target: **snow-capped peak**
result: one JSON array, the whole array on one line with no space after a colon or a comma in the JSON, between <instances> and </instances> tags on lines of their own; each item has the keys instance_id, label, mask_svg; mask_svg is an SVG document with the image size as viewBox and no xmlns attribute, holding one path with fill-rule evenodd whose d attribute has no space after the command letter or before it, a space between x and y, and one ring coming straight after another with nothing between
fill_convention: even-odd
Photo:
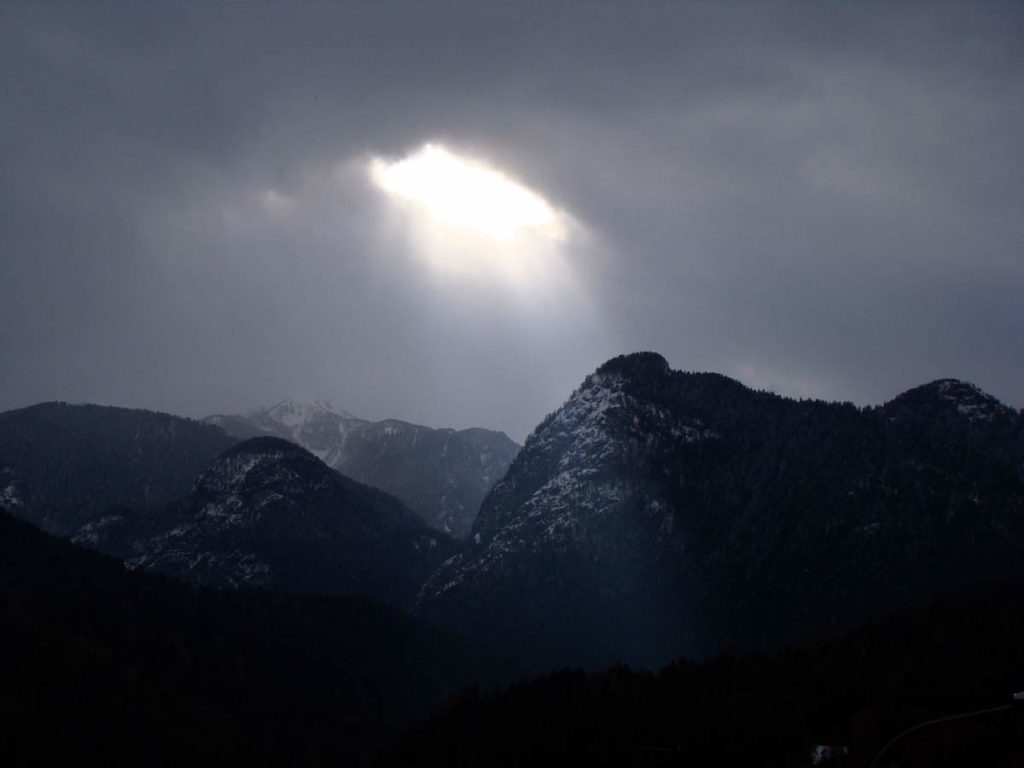
<instances>
[{"instance_id":1,"label":"snow-capped peak","mask_svg":"<svg viewBox=\"0 0 1024 768\"><path fill-rule=\"evenodd\" d=\"M988 422L1014 414L1014 410L972 383L952 378L943 378L914 388L903 393L884 406L895 419L909 407L912 412L923 408L926 414L936 407L948 413L953 412L971 422Z\"/></svg>"},{"instance_id":2,"label":"snow-capped peak","mask_svg":"<svg viewBox=\"0 0 1024 768\"><path fill-rule=\"evenodd\" d=\"M263 416L288 427L297 427L308 423L321 414L336 414L332 406L327 400L309 396L298 396L283 400L279 402L262 412Z\"/></svg>"},{"instance_id":3,"label":"snow-capped peak","mask_svg":"<svg viewBox=\"0 0 1024 768\"><path fill-rule=\"evenodd\" d=\"M986 393L974 384L956 379L944 379L935 382L936 390L939 398L954 405L960 414L972 420L991 421L998 413L1013 412L1010 408Z\"/></svg>"}]
</instances>

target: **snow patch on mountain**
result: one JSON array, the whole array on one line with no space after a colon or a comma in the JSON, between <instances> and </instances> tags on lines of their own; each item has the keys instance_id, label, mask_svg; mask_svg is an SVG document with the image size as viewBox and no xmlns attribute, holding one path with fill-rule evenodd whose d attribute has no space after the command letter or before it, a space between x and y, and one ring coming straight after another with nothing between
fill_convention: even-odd
<instances>
[{"instance_id":1,"label":"snow patch on mountain","mask_svg":"<svg viewBox=\"0 0 1024 768\"><path fill-rule=\"evenodd\" d=\"M82 526L71 538L72 542L83 546L94 547L100 542L110 528L120 525L125 519L123 514L107 514Z\"/></svg>"},{"instance_id":2,"label":"snow patch on mountain","mask_svg":"<svg viewBox=\"0 0 1024 768\"><path fill-rule=\"evenodd\" d=\"M300 397L287 399L276 404L266 411L268 415L285 424L293 425L307 421L313 414L323 412L329 413L333 412L333 408L328 401L312 397Z\"/></svg>"},{"instance_id":3,"label":"snow patch on mountain","mask_svg":"<svg viewBox=\"0 0 1024 768\"><path fill-rule=\"evenodd\" d=\"M336 415L332 406L328 401L309 396L302 396L286 399L281 401L263 411L260 415L287 427L293 428L302 426L309 423L321 414L327 414Z\"/></svg>"},{"instance_id":4,"label":"snow patch on mountain","mask_svg":"<svg viewBox=\"0 0 1024 768\"><path fill-rule=\"evenodd\" d=\"M990 421L1001 415L1013 414L1013 410L989 395L973 384L955 379L945 379L938 382L937 393L941 399L955 406L958 413L972 421Z\"/></svg>"},{"instance_id":5,"label":"snow patch on mountain","mask_svg":"<svg viewBox=\"0 0 1024 768\"><path fill-rule=\"evenodd\" d=\"M165 536L159 543L155 554L145 554L126 560L126 567L130 570L160 570L167 566L185 565L177 569L180 574L199 583L210 581L211 575L215 575L218 586L235 589L267 586L271 579L271 566L266 560L250 552L239 549L228 551L210 551L194 552L184 536L179 537L181 545L175 546L173 537Z\"/></svg>"},{"instance_id":6,"label":"snow patch on mountain","mask_svg":"<svg viewBox=\"0 0 1024 768\"><path fill-rule=\"evenodd\" d=\"M936 408L947 413L956 415L971 423L991 423L1014 417L1017 412L970 382L949 378L937 380L904 392L882 407L889 415L890 420L897 420L904 417L917 418L929 414Z\"/></svg>"},{"instance_id":7,"label":"snow patch on mountain","mask_svg":"<svg viewBox=\"0 0 1024 768\"><path fill-rule=\"evenodd\" d=\"M628 380L620 373L594 373L557 413L537 438L534 444L557 443L564 446L567 441L569 450L563 451L559 469L571 466L603 466L612 461L619 461L633 454L635 449L651 448L666 435L679 442L693 443L718 437L713 430L705 429L699 420L684 421L668 410L648 401L640 400L628 393Z\"/></svg>"},{"instance_id":8,"label":"snow patch on mountain","mask_svg":"<svg viewBox=\"0 0 1024 768\"><path fill-rule=\"evenodd\" d=\"M5 468L0 471L0 505L13 514L17 514L19 510L25 507L24 494L24 490L12 470Z\"/></svg>"},{"instance_id":9,"label":"snow patch on mountain","mask_svg":"<svg viewBox=\"0 0 1024 768\"><path fill-rule=\"evenodd\" d=\"M671 537L676 523L671 505L657 497L641 499L618 470L641 461L668 442L691 444L720 437L697 419L684 420L663 407L631 395L628 379L618 370L598 371L588 377L580 388L528 438L525 452L538 462L551 465L550 475L507 517L486 519L476 527L470 548L445 563L421 591L420 600L435 599L450 590L500 570L506 561L514 561L525 550L560 550L585 548L595 528L613 524L638 505L655 520L660 534ZM517 493L508 475L492 491L494 499Z\"/></svg>"}]
</instances>

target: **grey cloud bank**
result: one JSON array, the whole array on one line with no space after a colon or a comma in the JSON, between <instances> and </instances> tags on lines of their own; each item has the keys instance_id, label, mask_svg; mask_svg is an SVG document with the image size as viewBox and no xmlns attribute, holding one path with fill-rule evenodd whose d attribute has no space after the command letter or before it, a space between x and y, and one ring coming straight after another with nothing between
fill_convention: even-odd
<instances>
[{"instance_id":1,"label":"grey cloud bank","mask_svg":"<svg viewBox=\"0 0 1024 768\"><path fill-rule=\"evenodd\" d=\"M1024 146L1024 14L1013 4L807 6L750 4L278 4L5 4L0 5L0 237L0 410L54 398L136 405L193 415L236 410L298 391L312 392L369 419L390 416L436 425L496 427L520 439L596 365L622 350L656 349L679 369L716 370L784 394L877 403L914 384L947 375L969 379L1015 406L1024 405ZM564 253L581 300L542 295L525 302L496 284L450 280L427 269L400 235L402 223L368 184L361 165L372 155L400 156L430 140L490 160L574 215L593 237Z\"/></svg>"}]
</instances>

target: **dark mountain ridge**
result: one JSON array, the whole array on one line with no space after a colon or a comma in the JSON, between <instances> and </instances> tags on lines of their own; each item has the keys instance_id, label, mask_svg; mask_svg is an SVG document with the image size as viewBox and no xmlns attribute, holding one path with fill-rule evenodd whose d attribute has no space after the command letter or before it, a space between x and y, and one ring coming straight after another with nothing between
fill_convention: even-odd
<instances>
[{"instance_id":1,"label":"dark mountain ridge","mask_svg":"<svg viewBox=\"0 0 1024 768\"><path fill-rule=\"evenodd\" d=\"M19 493L13 489L7 503L10 511L52 532L69 535L111 506L146 508L164 505L188 492L195 477L218 455L237 441L216 427L164 413L115 407L51 402L0 413L0 475L6 472L7 482L0 489L0 497L16 481Z\"/></svg>"},{"instance_id":2,"label":"dark mountain ridge","mask_svg":"<svg viewBox=\"0 0 1024 768\"><path fill-rule=\"evenodd\" d=\"M257 586L286 591L369 596L398 606L409 605L426 576L455 550L454 542L441 533L430 529L397 499L341 475L305 449L279 438L258 436L229 448L198 476L189 494L162 509L139 512L115 511L77 531L75 541L123 558L130 567L156 571L198 584L235 587Z\"/></svg>"},{"instance_id":3,"label":"dark mountain ridge","mask_svg":"<svg viewBox=\"0 0 1024 768\"><path fill-rule=\"evenodd\" d=\"M533 432L503 479L486 498L466 549L439 569L420 592L419 613L523 655L541 667L569 663L603 664L621 660L653 666L684 653L700 657L724 648L771 647L838 630L868 618L980 580L1024 577L1024 417L968 384L946 379L919 387L878 408L789 399L749 389L723 375L674 372L658 354L641 353L619 357L598 368L568 400Z\"/></svg>"}]
</instances>

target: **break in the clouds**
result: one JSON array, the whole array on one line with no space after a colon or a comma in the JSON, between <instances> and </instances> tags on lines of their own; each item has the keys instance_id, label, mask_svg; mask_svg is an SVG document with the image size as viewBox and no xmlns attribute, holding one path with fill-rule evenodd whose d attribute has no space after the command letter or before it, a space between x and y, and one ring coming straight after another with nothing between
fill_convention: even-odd
<instances>
[{"instance_id":1,"label":"break in the clouds","mask_svg":"<svg viewBox=\"0 0 1024 768\"><path fill-rule=\"evenodd\" d=\"M411 244L434 268L457 277L481 277L505 282L526 290L552 289L566 278L563 257L573 222L570 216L502 169L496 168L481 159L462 155L439 144L429 142L407 156L393 159L373 156L366 167L370 179L405 216Z\"/></svg>"},{"instance_id":2,"label":"break in the clouds","mask_svg":"<svg viewBox=\"0 0 1024 768\"><path fill-rule=\"evenodd\" d=\"M440 145L428 143L408 157L392 160L376 157L369 162L369 173L374 183L397 200L413 204L435 225L451 230L453 236L475 235L481 237L484 244L504 243L525 235L556 242L564 240L567 233L566 215L552 207L541 195L480 160L461 156Z\"/></svg>"},{"instance_id":3,"label":"break in the clouds","mask_svg":"<svg viewBox=\"0 0 1024 768\"><path fill-rule=\"evenodd\" d=\"M1022 9L1011 3L760 4L756 3L253 3L0 2L0 409L56 398L137 405L199 416L311 391L360 416L401 418L436 425L498 427L520 439L603 359L624 351L654 348L680 369L716 370L786 394L877 402L940 375L967 378L1016 406L1024 405L1024 217L1024 30ZM376 156L382 189L367 165Z\"/></svg>"}]
</instances>

